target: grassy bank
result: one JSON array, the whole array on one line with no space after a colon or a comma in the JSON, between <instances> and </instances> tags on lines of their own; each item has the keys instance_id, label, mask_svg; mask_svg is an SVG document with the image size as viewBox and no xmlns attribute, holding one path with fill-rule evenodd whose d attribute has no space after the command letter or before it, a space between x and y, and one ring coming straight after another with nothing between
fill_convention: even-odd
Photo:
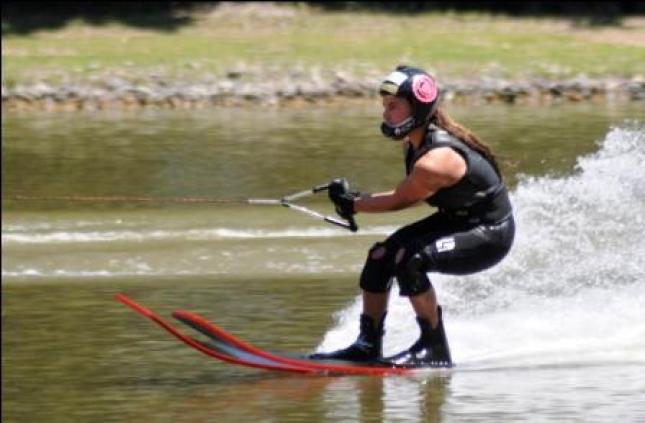
<instances>
[{"instance_id":1,"label":"grassy bank","mask_svg":"<svg viewBox=\"0 0 645 423\"><path fill-rule=\"evenodd\" d=\"M54 83L70 79L92 80L112 75L135 78L141 74L186 80L238 70L249 71L260 70L266 78L296 69L346 70L370 78L381 75L400 62L414 63L427 68L438 76L463 77L486 76L513 79L540 77L555 80L586 74L591 77L608 76L632 77L645 74L645 19L632 17L624 20L618 27L580 27L568 20L524 18L471 14L442 14L394 15L359 12L331 13L303 7L261 6L241 2L239 7L228 6L205 10L191 16L192 22L172 31L145 29L114 23L96 26L74 21L62 28L21 35L2 36L2 84L7 87L39 81Z\"/></svg>"}]
</instances>

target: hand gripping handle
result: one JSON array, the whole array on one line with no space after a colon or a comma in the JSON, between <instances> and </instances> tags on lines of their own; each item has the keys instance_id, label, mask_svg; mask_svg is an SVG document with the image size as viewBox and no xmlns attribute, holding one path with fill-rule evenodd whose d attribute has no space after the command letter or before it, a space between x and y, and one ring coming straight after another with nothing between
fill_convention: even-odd
<instances>
[{"instance_id":1,"label":"hand gripping handle","mask_svg":"<svg viewBox=\"0 0 645 423\"><path fill-rule=\"evenodd\" d=\"M339 225L344 227L348 229L352 232L357 232L359 228L353 216L351 216L347 219L348 225ZM326 184L316 185L312 190L313 193L317 193L328 189L331 184L327 183ZM330 222L338 225L340 223L337 219L326 219Z\"/></svg>"}]
</instances>

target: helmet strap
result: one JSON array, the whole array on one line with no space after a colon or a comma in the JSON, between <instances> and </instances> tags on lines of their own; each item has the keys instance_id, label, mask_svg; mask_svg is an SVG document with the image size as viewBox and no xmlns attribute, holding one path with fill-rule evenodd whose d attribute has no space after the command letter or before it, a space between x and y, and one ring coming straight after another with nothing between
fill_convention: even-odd
<instances>
[{"instance_id":1,"label":"helmet strap","mask_svg":"<svg viewBox=\"0 0 645 423\"><path fill-rule=\"evenodd\" d=\"M414 128L418 126L416 121L413 117L409 117L398 125L391 125L384 121L381 125L381 130L384 136L391 138L395 140L400 140L406 137Z\"/></svg>"}]
</instances>

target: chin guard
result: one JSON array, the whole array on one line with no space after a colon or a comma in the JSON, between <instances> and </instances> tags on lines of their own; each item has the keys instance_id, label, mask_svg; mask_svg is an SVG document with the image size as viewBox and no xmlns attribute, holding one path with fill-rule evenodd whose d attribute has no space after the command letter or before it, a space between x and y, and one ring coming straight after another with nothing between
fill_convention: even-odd
<instances>
[{"instance_id":1,"label":"chin guard","mask_svg":"<svg viewBox=\"0 0 645 423\"><path fill-rule=\"evenodd\" d=\"M396 140L400 140L406 137L415 127L415 120L413 117L409 117L399 125L391 125L384 121L381 125L381 131L383 135L389 138Z\"/></svg>"}]
</instances>

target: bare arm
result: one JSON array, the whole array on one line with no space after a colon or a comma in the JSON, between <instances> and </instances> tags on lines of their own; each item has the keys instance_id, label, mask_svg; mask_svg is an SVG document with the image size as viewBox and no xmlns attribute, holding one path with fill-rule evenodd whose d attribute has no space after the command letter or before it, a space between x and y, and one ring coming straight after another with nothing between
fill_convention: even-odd
<instances>
[{"instance_id":1,"label":"bare arm","mask_svg":"<svg viewBox=\"0 0 645 423\"><path fill-rule=\"evenodd\" d=\"M379 193L357 199L354 204L356 212L375 213L402 210L423 201L444 187L451 186L460 180L466 172L466 163L460 155L448 147L432 150L425 155L416 162L412 171L404 180L399 183L393 191Z\"/></svg>"}]
</instances>

